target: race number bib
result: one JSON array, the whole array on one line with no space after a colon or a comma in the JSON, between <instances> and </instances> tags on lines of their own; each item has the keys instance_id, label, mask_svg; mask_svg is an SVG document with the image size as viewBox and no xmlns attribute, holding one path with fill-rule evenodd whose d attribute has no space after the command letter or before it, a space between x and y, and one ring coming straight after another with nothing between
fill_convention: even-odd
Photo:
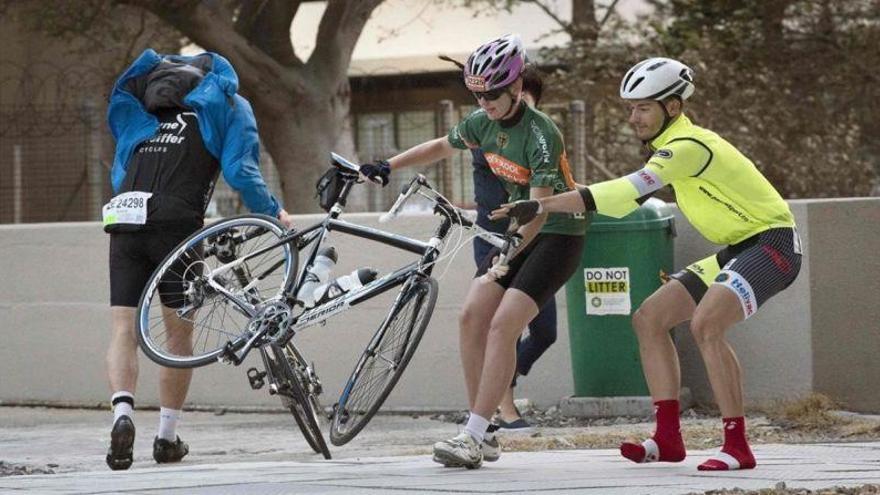
<instances>
[{"instance_id":1,"label":"race number bib","mask_svg":"<svg viewBox=\"0 0 880 495\"><path fill-rule=\"evenodd\" d=\"M116 224L129 224L142 225L146 223L147 217L147 203L149 199L154 194L145 192L133 191L120 194L111 199L102 209L103 217L103 224L105 227Z\"/></svg>"}]
</instances>

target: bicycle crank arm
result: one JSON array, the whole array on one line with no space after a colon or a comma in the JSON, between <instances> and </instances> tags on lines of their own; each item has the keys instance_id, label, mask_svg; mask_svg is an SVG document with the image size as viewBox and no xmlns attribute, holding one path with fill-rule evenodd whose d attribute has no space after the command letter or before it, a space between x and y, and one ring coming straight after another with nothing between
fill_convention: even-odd
<instances>
[{"instance_id":1,"label":"bicycle crank arm","mask_svg":"<svg viewBox=\"0 0 880 495\"><path fill-rule=\"evenodd\" d=\"M246 357L253 348L257 340L263 337L266 332L265 325L260 330L250 337L243 347L238 351L235 350L231 342L227 342L223 351L218 358L219 361L232 364L238 366L243 362Z\"/></svg>"}]
</instances>

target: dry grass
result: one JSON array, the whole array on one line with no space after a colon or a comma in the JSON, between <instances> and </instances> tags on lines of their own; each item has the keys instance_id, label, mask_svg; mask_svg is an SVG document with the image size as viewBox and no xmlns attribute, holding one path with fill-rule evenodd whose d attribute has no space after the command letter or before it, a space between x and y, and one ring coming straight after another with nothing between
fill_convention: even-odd
<instances>
[{"instance_id":1,"label":"dry grass","mask_svg":"<svg viewBox=\"0 0 880 495\"><path fill-rule=\"evenodd\" d=\"M804 398L785 402L781 401L748 414L748 433L750 441L755 444L778 443L803 443L821 441L842 441L875 440L880 438L880 421L872 417L845 416L836 412L838 406L829 398L820 394L813 394ZM563 428L543 427L529 436L499 436L503 449L507 451L531 451L577 449L616 448L625 440L641 441L653 433L654 423L637 423L602 427L571 427ZM682 417L682 431L685 443L689 449L710 449L719 446L723 440L719 418L702 416L695 418Z\"/></svg>"},{"instance_id":2,"label":"dry grass","mask_svg":"<svg viewBox=\"0 0 880 495\"><path fill-rule=\"evenodd\" d=\"M821 430L845 425L849 420L833 413L840 407L835 402L825 395L814 393L802 399L791 402L779 402L770 407L766 412L766 416L770 421L792 429L803 430Z\"/></svg>"}]
</instances>

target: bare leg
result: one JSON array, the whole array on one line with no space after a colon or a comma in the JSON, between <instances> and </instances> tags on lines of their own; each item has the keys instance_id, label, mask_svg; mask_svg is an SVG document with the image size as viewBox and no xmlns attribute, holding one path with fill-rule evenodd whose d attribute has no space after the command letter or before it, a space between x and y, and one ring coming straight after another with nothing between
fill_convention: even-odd
<instances>
[{"instance_id":1,"label":"bare leg","mask_svg":"<svg viewBox=\"0 0 880 495\"><path fill-rule=\"evenodd\" d=\"M488 332L492 318L505 292L504 288L494 282L488 282L482 277L477 277L472 282L459 317L460 333L459 342L461 360L467 389L469 409L473 410L479 386L480 377L482 373Z\"/></svg>"},{"instance_id":2,"label":"bare leg","mask_svg":"<svg viewBox=\"0 0 880 495\"><path fill-rule=\"evenodd\" d=\"M159 393L161 406L171 409L180 410L184 404L191 380L192 374L192 369L181 369L160 367L160 382ZM192 355L192 324L179 318L173 309L162 306L163 318L169 336L167 344L170 351L180 355Z\"/></svg>"},{"instance_id":3,"label":"bare leg","mask_svg":"<svg viewBox=\"0 0 880 495\"><path fill-rule=\"evenodd\" d=\"M756 467L756 461L748 444L745 425L741 368L735 353L725 338L726 331L744 318L742 307L738 298L734 292L725 286L716 284L711 286L697 308L691 323L691 329L701 353L714 394L722 414L724 442L720 452L697 467L702 471L707 470L712 471L738 469L750 469Z\"/></svg>"},{"instance_id":4,"label":"bare leg","mask_svg":"<svg viewBox=\"0 0 880 495\"><path fill-rule=\"evenodd\" d=\"M516 341L522 330L538 313L538 307L530 296L517 289L507 289L492 319L486 344L485 359L473 412L485 418L491 417L501 400L512 379L516 363Z\"/></svg>"},{"instance_id":5,"label":"bare leg","mask_svg":"<svg viewBox=\"0 0 880 495\"><path fill-rule=\"evenodd\" d=\"M138 345L134 326L136 309L131 307L113 306L111 310L111 338L106 357L107 370L111 392L127 391L135 394L138 375L138 357L137 353Z\"/></svg>"},{"instance_id":6,"label":"bare leg","mask_svg":"<svg viewBox=\"0 0 880 495\"><path fill-rule=\"evenodd\" d=\"M655 407L656 428L652 437L642 442L632 438L620 445L621 456L638 463L659 461L666 462L679 462L685 459L686 453L680 430L679 414L680 364L670 333L672 327L691 318L696 305L686 288L678 280L671 280L647 298L633 316L633 324L638 340L643 370Z\"/></svg>"},{"instance_id":7,"label":"bare leg","mask_svg":"<svg viewBox=\"0 0 880 495\"><path fill-rule=\"evenodd\" d=\"M695 302L684 286L676 280L670 280L644 301L633 316L633 325L638 339L640 354L643 370L653 401L668 400L677 400L679 396L680 380L680 366L676 350L669 331L676 325L690 319L696 307Z\"/></svg>"},{"instance_id":8,"label":"bare leg","mask_svg":"<svg viewBox=\"0 0 880 495\"><path fill-rule=\"evenodd\" d=\"M501 419L509 423L518 419L519 415L515 406L514 402L513 387L508 386L499 405Z\"/></svg>"},{"instance_id":9,"label":"bare leg","mask_svg":"<svg viewBox=\"0 0 880 495\"><path fill-rule=\"evenodd\" d=\"M735 353L725 338L726 331L744 317L741 305L736 295L729 289L720 285L713 285L709 289L694 313L691 329L702 356L713 391L723 417L738 417L744 415L742 380L742 371Z\"/></svg>"}]
</instances>

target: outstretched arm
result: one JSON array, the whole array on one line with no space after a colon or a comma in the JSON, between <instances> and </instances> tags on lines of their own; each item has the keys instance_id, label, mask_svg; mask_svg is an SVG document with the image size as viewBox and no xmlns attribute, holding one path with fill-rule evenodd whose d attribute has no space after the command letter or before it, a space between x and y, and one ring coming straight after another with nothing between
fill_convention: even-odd
<instances>
[{"instance_id":1,"label":"outstretched arm","mask_svg":"<svg viewBox=\"0 0 880 495\"><path fill-rule=\"evenodd\" d=\"M388 184L391 170L411 166L428 164L451 157L455 150L446 137L440 137L415 146L387 160L379 160L375 162L361 165L361 174L365 177L384 186Z\"/></svg>"},{"instance_id":2,"label":"outstretched arm","mask_svg":"<svg viewBox=\"0 0 880 495\"><path fill-rule=\"evenodd\" d=\"M454 154L455 150L450 144L446 136L443 136L415 146L395 156L388 160L391 169L397 169L410 166L429 164L441 160L449 158Z\"/></svg>"},{"instance_id":3,"label":"outstretched arm","mask_svg":"<svg viewBox=\"0 0 880 495\"><path fill-rule=\"evenodd\" d=\"M490 215L490 219L496 220L508 217L516 220L519 225L526 225L538 216L553 212L559 212L576 213L595 210L595 206L589 191L586 187L578 187L577 190L551 196L505 204L493 211Z\"/></svg>"}]
</instances>

